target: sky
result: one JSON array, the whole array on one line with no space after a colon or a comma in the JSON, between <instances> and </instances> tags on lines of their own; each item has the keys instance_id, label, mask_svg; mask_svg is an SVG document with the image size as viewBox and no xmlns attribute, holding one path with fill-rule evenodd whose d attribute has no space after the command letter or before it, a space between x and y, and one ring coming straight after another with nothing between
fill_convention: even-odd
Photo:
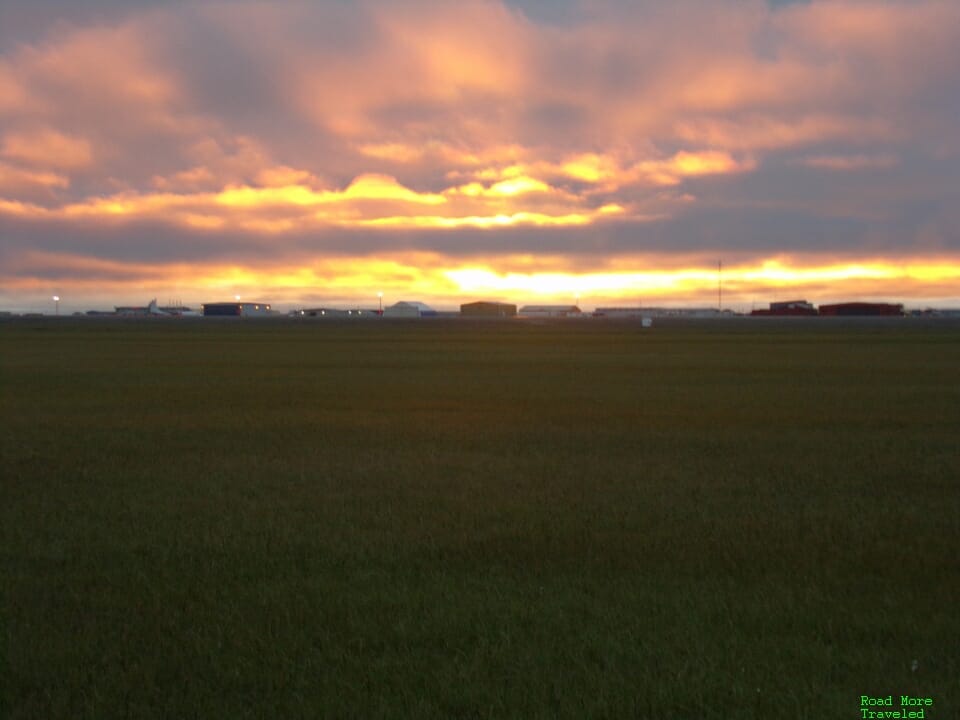
<instances>
[{"instance_id":1,"label":"sky","mask_svg":"<svg viewBox=\"0 0 960 720\"><path fill-rule=\"evenodd\" d=\"M239 297L284 308L333 305L366 307L417 299L442 309L479 299L595 306L716 305L721 260L724 306L746 310L779 300L904 302L908 307L960 307L960 4L952 0L473 0L289 1L5 0L0 6L0 310L52 312L55 294L63 312L158 301L196 305Z\"/></svg>"}]
</instances>

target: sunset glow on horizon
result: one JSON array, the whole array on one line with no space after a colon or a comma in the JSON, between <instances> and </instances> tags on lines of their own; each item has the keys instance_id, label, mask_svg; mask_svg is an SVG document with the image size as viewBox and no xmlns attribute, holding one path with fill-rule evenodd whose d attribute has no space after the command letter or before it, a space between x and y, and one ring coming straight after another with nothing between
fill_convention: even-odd
<instances>
[{"instance_id":1,"label":"sunset glow on horizon","mask_svg":"<svg viewBox=\"0 0 960 720\"><path fill-rule=\"evenodd\" d=\"M283 306L334 304L376 306L378 301L421 300L445 309L479 299L605 305L716 305L721 259L724 305L743 309L793 297L818 302L882 300L917 306L960 306L960 108L954 87L960 64L960 5L944 0L862 0L661 2L498 0L327 3L96 1L82 5L55 0L40 4L13 2L0 7L0 310L43 310L58 293L61 312L174 297L195 305L239 295Z\"/></svg>"}]
</instances>

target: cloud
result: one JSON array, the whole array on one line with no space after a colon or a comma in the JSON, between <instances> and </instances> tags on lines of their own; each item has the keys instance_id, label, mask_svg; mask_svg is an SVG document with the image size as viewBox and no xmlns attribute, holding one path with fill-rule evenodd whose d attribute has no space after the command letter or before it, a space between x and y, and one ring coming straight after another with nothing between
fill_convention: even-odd
<instances>
[{"instance_id":1,"label":"cloud","mask_svg":"<svg viewBox=\"0 0 960 720\"><path fill-rule=\"evenodd\" d=\"M679 185L684 178L745 172L754 169L754 162L748 158L738 160L726 152L713 150L693 152L683 150L666 159L644 161L637 164L631 173L642 181L658 185Z\"/></svg>"},{"instance_id":2,"label":"cloud","mask_svg":"<svg viewBox=\"0 0 960 720\"><path fill-rule=\"evenodd\" d=\"M870 169L884 169L894 167L897 163L897 159L893 154L861 155L821 155L805 157L800 161L804 165L814 168L843 171Z\"/></svg>"},{"instance_id":3,"label":"cloud","mask_svg":"<svg viewBox=\"0 0 960 720\"><path fill-rule=\"evenodd\" d=\"M91 164L93 160L93 152L90 144L86 139L72 137L50 129L45 129L19 133L8 133L3 138L0 153L3 157L19 161L30 166L60 170L67 170L83 168Z\"/></svg>"},{"instance_id":4,"label":"cloud","mask_svg":"<svg viewBox=\"0 0 960 720\"><path fill-rule=\"evenodd\" d=\"M222 265L243 245L243 263L304 262L300 250L349 255L423 252L430 256L544 257L567 253L586 265L606 256L628 262L639 253L749 253L756 258L828 251L902 255L932 249L949 254L960 250L951 209L957 205L960 101L953 90L960 59L960 5L937 0L866 2L842 0L787 4L641 0L555 5L490 1L382 3L119 3L95 0L0 14L0 224L21 234L0 236L0 250L8 261L27 251L26 237L61 253L64 237L74 237L72 253L109 263L121 254L154 259L158 235L167 245L164 267L177 269L176 254ZM272 271L294 277L293 265Z\"/></svg>"},{"instance_id":5,"label":"cloud","mask_svg":"<svg viewBox=\"0 0 960 720\"><path fill-rule=\"evenodd\" d=\"M7 192L20 195L27 195L38 189L48 190L58 188L62 189L69 187L69 179L63 175L48 171L35 171L14 166L0 162L0 192Z\"/></svg>"},{"instance_id":6,"label":"cloud","mask_svg":"<svg viewBox=\"0 0 960 720\"><path fill-rule=\"evenodd\" d=\"M731 150L761 150L772 151L803 147L815 147L821 144L839 141L855 145L896 140L900 132L888 119L869 116L841 116L809 111L798 116L780 117L768 115L743 114L734 119L708 117L679 119L674 126L674 136L681 141Z\"/></svg>"},{"instance_id":7,"label":"cloud","mask_svg":"<svg viewBox=\"0 0 960 720\"><path fill-rule=\"evenodd\" d=\"M317 189L301 183L280 184L285 181L316 180L308 174L288 168L271 168L260 173L265 185L232 185L215 192L170 192L174 185L189 186L209 180L207 168L198 168L170 179L156 178L153 184L163 191L144 193L125 192L52 207L32 203L0 201L0 214L36 221L67 220L109 224L154 220L185 229L204 230L230 228L274 234L300 232L325 226L418 228L499 227L518 224L547 226L584 225L625 213L624 207L611 202L598 206L587 206L580 198L557 190L544 183L525 176L501 181L486 187L478 183L451 187L441 193L421 192L404 186L391 176L372 174L358 176L342 189ZM533 192L543 196L539 205L519 209L517 203Z\"/></svg>"},{"instance_id":8,"label":"cloud","mask_svg":"<svg viewBox=\"0 0 960 720\"><path fill-rule=\"evenodd\" d=\"M375 258L363 255L303 259L296 267L268 262L253 266L235 263L189 264L107 260L66 253L54 254L34 251L21 255L15 264L0 271L2 286L24 294L49 297L47 290L67 280L74 293L82 297L106 288L109 292L100 305L145 302L144 286L161 296L178 297L193 306L238 295L280 304L348 304L353 307L376 307L376 292L383 292L385 302L414 297L445 307L470 299L494 298L571 303L576 297L584 307L643 303L647 307L662 304L699 305L716 291L717 272L708 260L694 256L629 256L615 263L585 267L565 256L506 255L487 261L456 262L439 253L415 252L384 254ZM907 263L874 257L851 262L821 257L802 259L779 255L753 262L725 264L723 276L725 305L745 310L773 299L803 297L819 304L838 300L837 287L843 287L843 299L898 301L916 291L953 298L960 275L960 264L950 264L933 257ZM77 307L76 297L64 293L63 306Z\"/></svg>"},{"instance_id":9,"label":"cloud","mask_svg":"<svg viewBox=\"0 0 960 720\"><path fill-rule=\"evenodd\" d=\"M16 109L23 108L27 103L28 93L19 80L16 74L10 67L8 63L0 61L0 117Z\"/></svg>"}]
</instances>

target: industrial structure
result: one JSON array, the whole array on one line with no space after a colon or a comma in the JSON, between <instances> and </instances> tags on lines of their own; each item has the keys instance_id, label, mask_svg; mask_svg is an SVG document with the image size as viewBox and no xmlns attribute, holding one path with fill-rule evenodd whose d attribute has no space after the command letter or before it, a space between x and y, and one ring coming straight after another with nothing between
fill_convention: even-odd
<instances>
[{"instance_id":1,"label":"industrial structure","mask_svg":"<svg viewBox=\"0 0 960 720\"><path fill-rule=\"evenodd\" d=\"M178 304L159 307L156 298L154 298L145 306L115 306L113 315L128 317L172 317L195 316L199 314L191 308Z\"/></svg>"},{"instance_id":2,"label":"industrial structure","mask_svg":"<svg viewBox=\"0 0 960 720\"><path fill-rule=\"evenodd\" d=\"M792 301L774 302L770 304L768 309L757 309L750 312L751 316L814 316L818 315L818 311L814 305L804 300L790 300Z\"/></svg>"},{"instance_id":3,"label":"industrial structure","mask_svg":"<svg viewBox=\"0 0 960 720\"><path fill-rule=\"evenodd\" d=\"M298 310L293 310L288 313L289 317L301 318L335 319L339 318L354 319L373 318L378 317L381 313L376 309L347 309L327 307L321 307L317 308L306 308Z\"/></svg>"},{"instance_id":4,"label":"industrial structure","mask_svg":"<svg viewBox=\"0 0 960 720\"><path fill-rule=\"evenodd\" d=\"M292 319L310 319L441 318L500 318L561 319L570 318L629 319L652 323L653 319L690 319L731 318L745 314L755 317L899 317L907 316L958 317L960 309L945 308L905 309L903 303L867 302L842 302L818 306L804 299L771 302L767 308L756 308L747 313L734 312L733 308L668 306L601 306L590 312L583 312L578 303L562 305L518 305L498 300L469 301L459 305L459 311L437 310L420 301L400 301L384 308L382 304L382 293L378 293L379 307L339 307L327 305L297 308L284 312L283 316ZM270 303L241 301L239 295L231 302L204 303L199 311L173 300L161 307L155 299L142 306L117 306L111 311L90 310L85 312L74 312L72 316L130 318L176 318L193 316L216 317L280 317ZM6 313L11 318L20 313Z\"/></svg>"},{"instance_id":5,"label":"industrial structure","mask_svg":"<svg viewBox=\"0 0 960 720\"><path fill-rule=\"evenodd\" d=\"M769 309L756 309L750 312L750 316L822 316L829 317L833 316L854 317L885 316L903 316L905 313L903 304L856 302L822 305L818 308L803 299L790 301L770 303Z\"/></svg>"},{"instance_id":6,"label":"industrial structure","mask_svg":"<svg viewBox=\"0 0 960 720\"><path fill-rule=\"evenodd\" d=\"M275 315L271 308L270 304L249 302L225 302L221 303L206 303L202 305L202 313L204 317L265 317Z\"/></svg>"},{"instance_id":7,"label":"industrial structure","mask_svg":"<svg viewBox=\"0 0 960 720\"><path fill-rule=\"evenodd\" d=\"M466 317L513 317L517 315L517 306L513 304L497 302L490 302L480 301L460 305L460 315Z\"/></svg>"},{"instance_id":8,"label":"industrial structure","mask_svg":"<svg viewBox=\"0 0 960 720\"><path fill-rule=\"evenodd\" d=\"M534 318L557 318L582 317L582 310L576 305L528 305L520 308L519 313L521 316Z\"/></svg>"},{"instance_id":9,"label":"industrial structure","mask_svg":"<svg viewBox=\"0 0 960 720\"><path fill-rule=\"evenodd\" d=\"M592 315L595 317L618 318L640 318L650 316L650 312L640 307L597 307Z\"/></svg>"},{"instance_id":10,"label":"industrial structure","mask_svg":"<svg viewBox=\"0 0 960 720\"><path fill-rule=\"evenodd\" d=\"M736 314L729 308L722 310L715 307L661 307L647 307L643 309L643 316L662 318L674 317L679 318L695 318L699 319L710 318L730 317Z\"/></svg>"},{"instance_id":11,"label":"industrial structure","mask_svg":"<svg viewBox=\"0 0 960 720\"><path fill-rule=\"evenodd\" d=\"M424 303L416 301L401 301L384 309L383 314L384 318L412 318L435 317L438 313Z\"/></svg>"},{"instance_id":12,"label":"industrial structure","mask_svg":"<svg viewBox=\"0 0 960 720\"><path fill-rule=\"evenodd\" d=\"M824 316L843 316L847 317L858 316L901 316L905 315L903 304L852 302L819 306L819 315Z\"/></svg>"}]
</instances>

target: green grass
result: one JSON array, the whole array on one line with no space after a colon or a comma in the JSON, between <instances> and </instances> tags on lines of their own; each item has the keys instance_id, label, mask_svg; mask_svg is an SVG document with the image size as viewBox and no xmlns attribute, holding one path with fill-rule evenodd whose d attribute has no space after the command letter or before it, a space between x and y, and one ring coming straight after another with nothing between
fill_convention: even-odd
<instances>
[{"instance_id":1,"label":"green grass","mask_svg":"<svg viewBox=\"0 0 960 720\"><path fill-rule=\"evenodd\" d=\"M475 717L584 718L859 718L860 694L933 696L927 717L944 720L960 714L960 332L955 324L804 322L677 323L646 330L620 323L494 323L79 322L45 320L0 322L0 716L12 718Z\"/></svg>"}]
</instances>

